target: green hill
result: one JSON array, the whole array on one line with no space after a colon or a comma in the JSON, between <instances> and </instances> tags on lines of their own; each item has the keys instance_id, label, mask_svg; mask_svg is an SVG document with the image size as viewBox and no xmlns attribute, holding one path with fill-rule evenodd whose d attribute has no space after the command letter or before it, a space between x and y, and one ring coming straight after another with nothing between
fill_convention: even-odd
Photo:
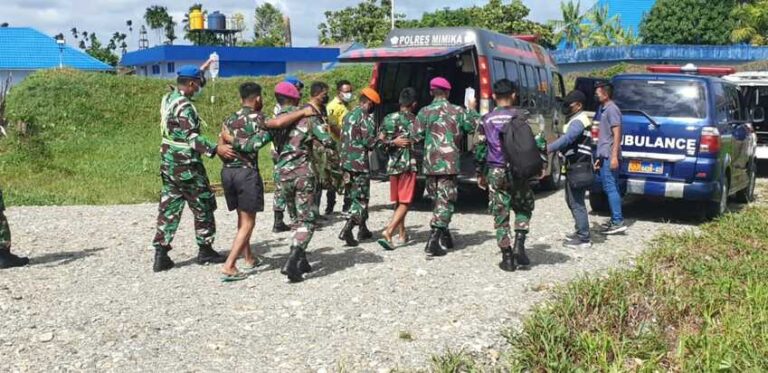
<instances>
[{"instance_id":1,"label":"green hill","mask_svg":"<svg viewBox=\"0 0 768 373\"><path fill-rule=\"evenodd\" d=\"M133 203L157 201L159 197L159 146L160 142L159 103L171 81L139 77L52 70L35 73L13 89L9 96L6 116L12 124L9 138L0 138L0 181L9 205L92 204ZM245 81L254 80L265 87L265 110L271 112L274 102L272 89L283 77L221 79L206 86L203 97L195 104L208 125L202 132L214 139L220 124L228 115L239 108L238 86ZM317 80L326 81L334 89L334 81L344 78L352 81L357 89L367 85L370 75L370 67L354 66L324 73L299 76L307 83ZM206 166L212 182L219 183L221 163L218 159L206 160ZM265 180L271 179L272 164L267 153L263 151L260 164ZM214 105L210 101L210 95L217 96Z\"/></svg>"}]
</instances>

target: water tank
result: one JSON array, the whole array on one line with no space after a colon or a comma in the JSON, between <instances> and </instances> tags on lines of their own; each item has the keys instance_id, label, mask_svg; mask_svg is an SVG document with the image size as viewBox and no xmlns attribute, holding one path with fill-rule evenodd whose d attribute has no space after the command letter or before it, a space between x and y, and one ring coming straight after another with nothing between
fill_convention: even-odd
<instances>
[{"instance_id":1,"label":"water tank","mask_svg":"<svg viewBox=\"0 0 768 373\"><path fill-rule=\"evenodd\" d=\"M190 12L189 16L190 30L202 30L204 27L204 20L202 11L198 9L195 9Z\"/></svg>"},{"instance_id":2,"label":"water tank","mask_svg":"<svg viewBox=\"0 0 768 373\"><path fill-rule=\"evenodd\" d=\"M218 11L214 11L213 13L209 14L208 19L208 30L226 30L226 16Z\"/></svg>"}]
</instances>

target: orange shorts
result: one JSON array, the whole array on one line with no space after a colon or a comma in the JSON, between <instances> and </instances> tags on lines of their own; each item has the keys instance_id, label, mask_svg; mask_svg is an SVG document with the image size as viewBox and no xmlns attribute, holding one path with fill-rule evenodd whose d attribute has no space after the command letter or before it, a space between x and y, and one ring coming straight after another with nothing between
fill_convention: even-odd
<instances>
[{"instance_id":1,"label":"orange shorts","mask_svg":"<svg viewBox=\"0 0 768 373\"><path fill-rule=\"evenodd\" d=\"M416 183L416 172L406 172L404 173L390 176L390 197L392 202L401 203L406 203L410 204L412 202Z\"/></svg>"}]
</instances>

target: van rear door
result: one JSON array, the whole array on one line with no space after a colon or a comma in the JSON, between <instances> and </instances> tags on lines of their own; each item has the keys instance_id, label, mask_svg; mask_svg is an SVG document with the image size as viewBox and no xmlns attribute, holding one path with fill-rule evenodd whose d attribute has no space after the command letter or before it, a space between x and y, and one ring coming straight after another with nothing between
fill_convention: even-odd
<instances>
[{"instance_id":1,"label":"van rear door","mask_svg":"<svg viewBox=\"0 0 768 373\"><path fill-rule=\"evenodd\" d=\"M704 81L651 75L640 75L629 77L617 77L614 81L614 101L623 112L622 125L622 173L628 177L691 182L696 174L696 161L702 129L708 121L707 89Z\"/></svg>"}]
</instances>

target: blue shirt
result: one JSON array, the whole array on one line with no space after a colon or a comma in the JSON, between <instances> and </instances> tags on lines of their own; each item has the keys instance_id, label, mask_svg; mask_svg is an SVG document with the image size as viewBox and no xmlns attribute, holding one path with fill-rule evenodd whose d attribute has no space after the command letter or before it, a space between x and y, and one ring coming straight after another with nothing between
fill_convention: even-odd
<instances>
[{"instance_id":1,"label":"blue shirt","mask_svg":"<svg viewBox=\"0 0 768 373\"><path fill-rule=\"evenodd\" d=\"M562 136L547 146L547 151L551 153L557 151L562 151L572 144L575 140L576 141L583 132L586 126L579 120L575 120L569 124L567 132Z\"/></svg>"},{"instance_id":2,"label":"blue shirt","mask_svg":"<svg viewBox=\"0 0 768 373\"><path fill-rule=\"evenodd\" d=\"M616 104L612 101L609 101L606 105L602 106L598 113L599 117L599 132L597 148L597 158L610 158L613 144L613 137L612 128L618 127L621 132L621 123L622 115L620 110Z\"/></svg>"}]
</instances>

